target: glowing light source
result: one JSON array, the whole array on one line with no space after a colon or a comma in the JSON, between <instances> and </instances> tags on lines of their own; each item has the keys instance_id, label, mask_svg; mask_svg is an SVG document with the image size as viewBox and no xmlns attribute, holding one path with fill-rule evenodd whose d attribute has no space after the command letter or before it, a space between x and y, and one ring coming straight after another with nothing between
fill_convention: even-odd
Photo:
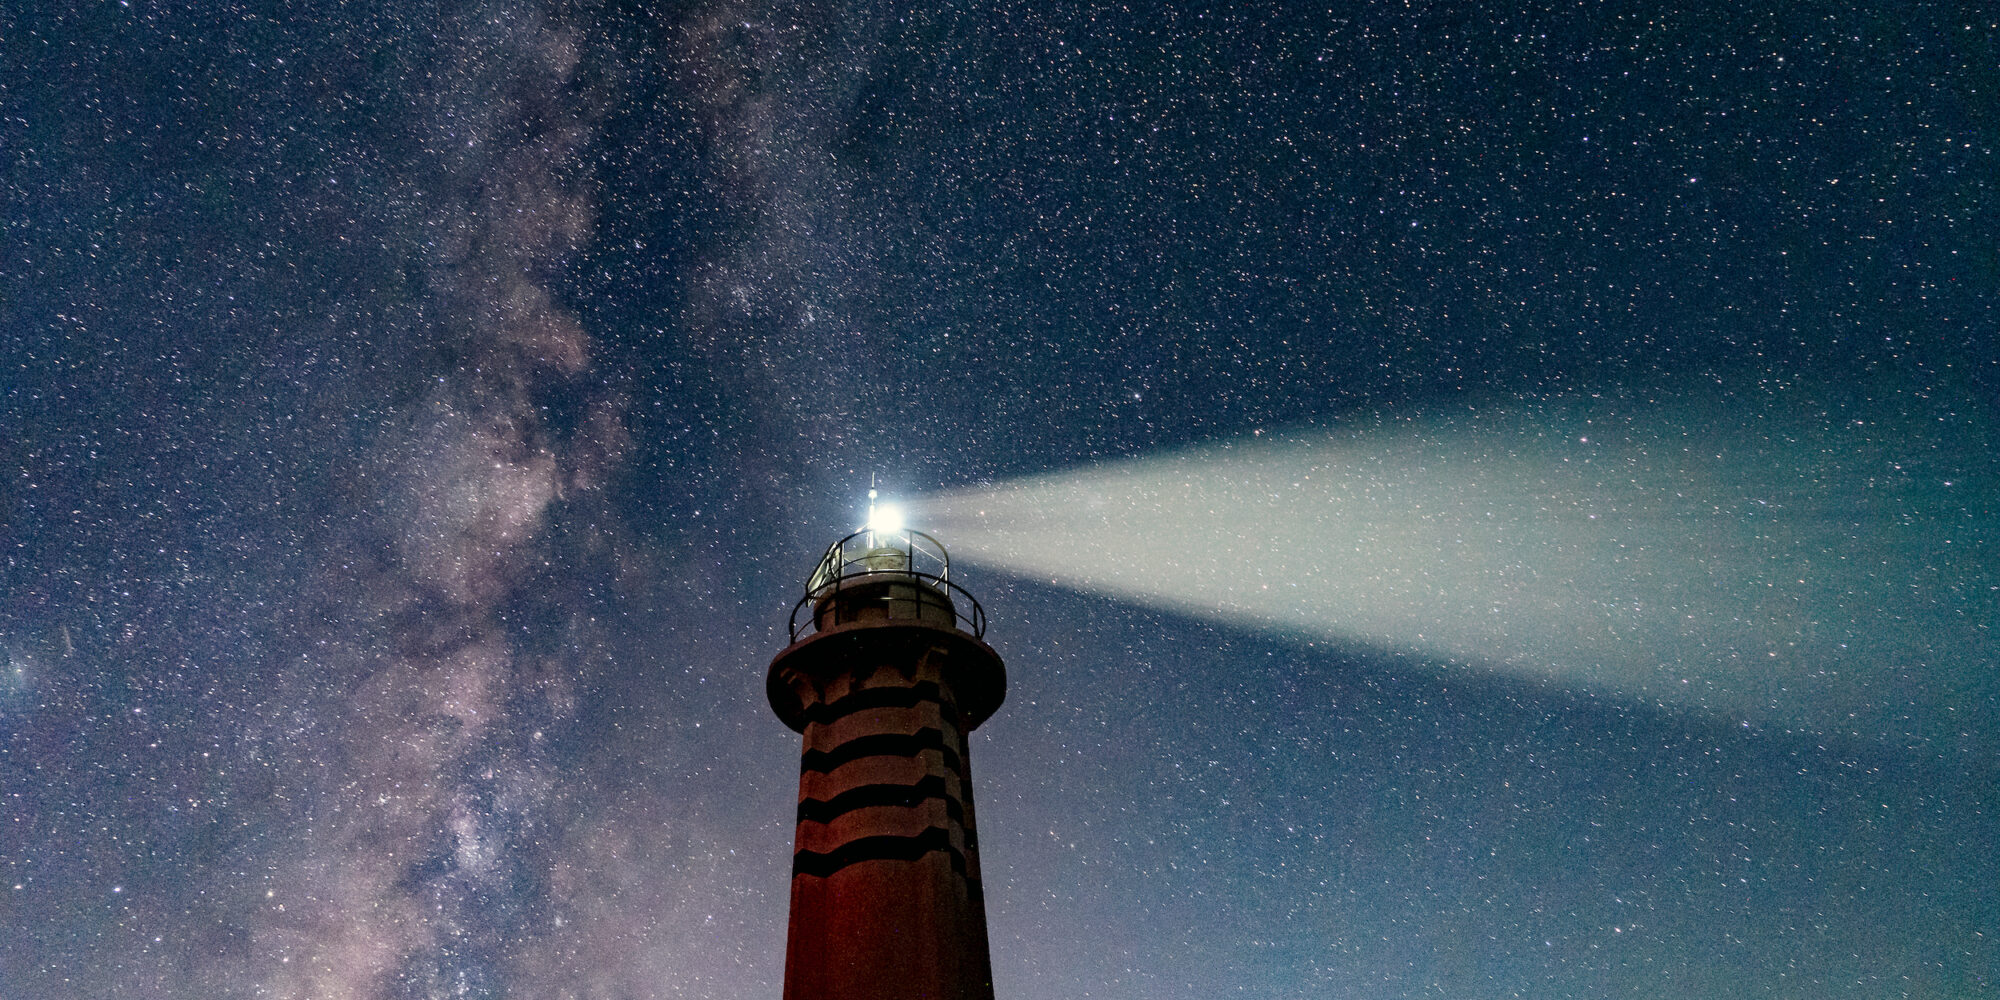
<instances>
[{"instance_id":1,"label":"glowing light source","mask_svg":"<svg viewBox=\"0 0 2000 1000\"><path fill-rule=\"evenodd\" d=\"M902 509L897 504L881 504L872 508L867 529L879 535L893 535L902 532L905 527L905 519Z\"/></svg>"}]
</instances>

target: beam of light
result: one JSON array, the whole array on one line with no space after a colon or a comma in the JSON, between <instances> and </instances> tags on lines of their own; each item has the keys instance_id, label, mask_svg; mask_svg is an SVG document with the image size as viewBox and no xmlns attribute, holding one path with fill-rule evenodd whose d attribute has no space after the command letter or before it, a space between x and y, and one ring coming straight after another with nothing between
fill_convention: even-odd
<instances>
[{"instance_id":1,"label":"beam of light","mask_svg":"<svg viewBox=\"0 0 2000 1000\"><path fill-rule=\"evenodd\" d=\"M1760 401L1720 394L1645 405L1573 398L1419 419L1373 420L1222 442L1185 451L930 496L911 504L910 517L935 529L961 560L1198 617L1415 654L1441 666L1490 668L1549 683L1753 723L1877 737L1993 741L1996 686L1995 476L1984 409L1943 406L1891 420L1841 403L1787 398Z\"/></svg>"}]
</instances>

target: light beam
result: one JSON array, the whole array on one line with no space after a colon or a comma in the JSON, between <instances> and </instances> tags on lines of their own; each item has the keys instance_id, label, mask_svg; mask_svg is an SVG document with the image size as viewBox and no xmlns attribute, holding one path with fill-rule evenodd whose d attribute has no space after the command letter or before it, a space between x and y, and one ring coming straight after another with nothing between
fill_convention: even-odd
<instances>
[{"instance_id":1,"label":"light beam","mask_svg":"<svg viewBox=\"0 0 2000 1000\"><path fill-rule=\"evenodd\" d=\"M1408 420L1387 417L1246 439L928 497L911 505L911 520L936 527L961 558L1058 584L1204 618L1416 654L1442 667L1488 667L1539 681L1767 725L1895 739L1994 742L2000 582L1996 577L1994 461L1980 444L1994 439L1984 410L1929 403L1893 420L1796 393L1745 397L1726 393L1644 404L1569 398Z\"/></svg>"}]
</instances>

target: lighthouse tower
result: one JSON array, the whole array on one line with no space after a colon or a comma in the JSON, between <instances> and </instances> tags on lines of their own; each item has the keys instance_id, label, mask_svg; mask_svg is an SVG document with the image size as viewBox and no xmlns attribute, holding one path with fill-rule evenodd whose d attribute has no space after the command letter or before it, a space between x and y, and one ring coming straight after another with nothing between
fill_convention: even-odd
<instances>
[{"instance_id":1,"label":"lighthouse tower","mask_svg":"<svg viewBox=\"0 0 2000 1000\"><path fill-rule=\"evenodd\" d=\"M871 526L832 544L811 575L791 621L791 643L770 665L767 683L769 701L782 722L803 735L784 1000L990 1000L993 995L966 739L1004 700L1005 676L1001 658L982 641L985 621L979 603L950 579L947 552L934 538L888 522L871 509Z\"/></svg>"}]
</instances>

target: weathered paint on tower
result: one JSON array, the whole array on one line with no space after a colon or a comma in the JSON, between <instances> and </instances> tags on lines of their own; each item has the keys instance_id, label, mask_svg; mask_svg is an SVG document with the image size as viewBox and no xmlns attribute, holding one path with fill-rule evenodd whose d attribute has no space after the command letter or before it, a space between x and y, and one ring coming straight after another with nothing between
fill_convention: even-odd
<instances>
[{"instance_id":1,"label":"weathered paint on tower","mask_svg":"<svg viewBox=\"0 0 2000 1000\"><path fill-rule=\"evenodd\" d=\"M1004 696L1004 667L998 655L982 641L983 613L971 596L949 581L944 548L920 531L863 531L832 545L816 570L793 617L792 644L773 660L766 683L770 702L783 722L804 735L784 993L786 1000L989 1000L993 995L966 736L997 709Z\"/></svg>"}]
</instances>

